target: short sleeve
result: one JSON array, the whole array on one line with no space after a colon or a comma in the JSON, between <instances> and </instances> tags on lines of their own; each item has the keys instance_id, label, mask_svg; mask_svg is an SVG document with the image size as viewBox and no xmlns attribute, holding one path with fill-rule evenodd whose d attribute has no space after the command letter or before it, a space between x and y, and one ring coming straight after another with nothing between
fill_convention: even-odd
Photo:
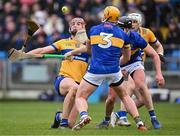
<instances>
[{"instance_id":1,"label":"short sleeve","mask_svg":"<svg viewBox=\"0 0 180 136\"><path fill-rule=\"evenodd\" d=\"M149 28L148 30L148 42L151 44L153 44L157 42L157 39L154 34Z\"/></svg>"},{"instance_id":2,"label":"short sleeve","mask_svg":"<svg viewBox=\"0 0 180 136\"><path fill-rule=\"evenodd\" d=\"M60 40L56 42L51 45L56 51L61 51L63 49L61 48L64 42L64 40Z\"/></svg>"}]
</instances>

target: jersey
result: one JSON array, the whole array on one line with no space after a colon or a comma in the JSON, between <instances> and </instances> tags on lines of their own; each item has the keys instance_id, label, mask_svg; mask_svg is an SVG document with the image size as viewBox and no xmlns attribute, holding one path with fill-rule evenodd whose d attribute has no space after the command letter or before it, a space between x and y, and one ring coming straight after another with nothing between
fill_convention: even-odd
<instances>
[{"instance_id":1,"label":"jersey","mask_svg":"<svg viewBox=\"0 0 180 136\"><path fill-rule=\"evenodd\" d=\"M148 44L145 40L145 39L142 38L138 33L133 31L129 31L128 33L131 47L131 57L129 61L127 61L129 62L120 66L123 67L138 61L142 61L143 60L142 57L142 50L146 48Z\"/></svg>"},{"instance_id":2,"label":"jersey","mask_svg":"<svg viewBox=\"0 0 180 136\"><path fill-rule=\"evenodd\" d=\"M139 32L139 33L146 41L147 42L152 45L153 44L157 42L157 39L154 34L151 30L146 28L140 27Z\"/></svg>"},{"instance_id":3,"label":"jersey","mask_svg":"<svg viewBox=\"0 0 180 136\"><path fill-rule=\"evenodd\" d=\"M154 34L150 29L142 27L139 28L139 34L146 40L147 44L148 42L151 46L154 45L155 42L156 44L157 40L157 39ZM144 61L145 61L146 55L142 50L143 60Z\"/></svg>"},{"instance_id":4,"label":"jersey","mask_svg":"<svg viewBox=\"0 0 180 136\"><path fill-rule=\"evenodd\" d=\"M61 65L59 73L59 75L63 75L65 77L69 77L73 79L77 82L80 83L81 80L86 72L88 66L88 62L89 56L87 53L82 53L78 55L75 55L73 59L74 60L67 60L63 59ZM83 46L82 44L75 40L73 40L69 38L70 39L63 39L56 42L51 45L58 53L63 55L68 52L72 50L80 47Z\"/></svg>"},{"instance_id":5,"label":"jersey","mask_svg":"<svg viewBox=\"0 0 180 136\"><path fill-rule=\"evenodd\" d=\"M131 46L127 44L129 44L129 38L128 36L123 30L113 23L108 22L104 22L99 25L95 26L93 26L90 30L89 37L90 35L90 45L92 49L91 51L92 53L91 62L88 69L88 72L95 74L106 74L115 73L119 71L120 69L119 63L120 57L122 53L121 53L123 46L127 47Z\"/></svg>"}]
</instances>

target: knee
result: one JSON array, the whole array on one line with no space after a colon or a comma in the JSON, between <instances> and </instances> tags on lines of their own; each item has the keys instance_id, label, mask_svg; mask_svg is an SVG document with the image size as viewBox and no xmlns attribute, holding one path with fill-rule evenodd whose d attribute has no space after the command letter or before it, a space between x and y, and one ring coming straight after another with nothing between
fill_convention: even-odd
<instances>
[{"instance_id":1,"label":"knee","mask_svg":"<svg viewBox=\"0 0 180 136\"><path fill-rule=\"evenodd\" d=\"M142 96L138 96L138 98L137 99L140 104L144 104L144 100Z\"/></svg>"},{"instance_id":2,"label":"knee","mask_svg":"<svg viewBox=\"0 0 180 136\"><path fill-rule=\"evenodd\" d=\"M76 96L77 88L78 90L78 85L73 85L70 89L69 94L70 92L72 96L75 97Z\"/></svg>"},{"instance_id":3,"label":"knee","mask_svg":"<svg viewBox=\"0 0 180 136\"><path fill-rule=\"evenodd\" d=\"M143 91L143 92L148 89L146 84L144 83L140 83L136 84L136 90Z\"/></svg>"}]
</instances>

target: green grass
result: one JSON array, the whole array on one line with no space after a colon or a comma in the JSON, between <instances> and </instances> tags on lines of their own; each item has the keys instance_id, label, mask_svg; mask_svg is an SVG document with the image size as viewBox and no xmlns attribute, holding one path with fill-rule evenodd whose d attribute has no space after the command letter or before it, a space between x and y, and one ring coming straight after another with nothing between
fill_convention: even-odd
<instances>
[{"instance_id":1,"label":"green grass","mask_svg":"<svg viewBox=\"0 0 180 136\"><path fill-rule=\"evenodd\" d=\"M36 102L18 101L20 102L14 101L0 101L0 135L73 135L71 136L78 135L88 135L95 136L99 135L103 136L108 135L147 135L180 135L180 105L176 104L162 103L155 103L156 112L163 126L161 130L156 130L152 129L147 132L139 132L136 128L131 117L130 119L133 124L132 126L127 128L125 127L118 127L106 129L95 129L95 125L101 121L104 116L104 103L96 104L91 104L89 107L89 113L92 118L92 122L80 131L76 131L56 129L50 129L50 125L53 120L55 111L58 110L58 107L62 108L62 103L58 103L50 102ZM151 126L149 117L145 108L141 108L140 113L143 120L145 120L147 126ZM117 103L115 109L118 110Z\"/></svg>"}]
</instances>

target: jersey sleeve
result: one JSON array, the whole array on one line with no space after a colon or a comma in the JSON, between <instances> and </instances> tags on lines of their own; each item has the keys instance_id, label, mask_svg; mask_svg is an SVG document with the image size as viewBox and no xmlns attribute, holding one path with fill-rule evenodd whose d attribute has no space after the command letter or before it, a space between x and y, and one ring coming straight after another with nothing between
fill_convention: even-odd
<instances>
[{"instance_id":1,"label":"jersey sleeve","mask_svg":"<svg viewBox=\"0 0 180 136\"><path fill-rule=\"evenodd\" d=\"M94 35L96 35L97 31L94 25L93 27L91 27L89 32L88 35L90 37Z\"/></svg>"},{"instance_id":2,"label":"jersey sleeve","mask_svg":"<svg viewBox=\"0 0 180 136\"><path fill-rule=\"evenodd\" d=\"M154 34L150 29L146 29L148 30L148 36L147 34L149 41L150 42L148 43L153 44L157 42L157 39Z\"/></svg>"},{"instance_id":3,"label":"jersey sleeve","mask_svg":"<svg viewBox=\"0 0 180 136\"><path fill-rule=\"evenodd\" d=\"M145 39L140 36L139 34L134 32L133 34L134 36L135 42L135 46L141 49L142 49L146 48L148 44L145 40Z\"/></svg>"},{"instance_id":4,"label":"jersey sleeve","mask_svg":"<svg viewBox=\"0 0 180 136\"><path fill-rule=\"evenodd\" d=\"M56 51L61 51L62 48L61 47L63 43L63 40L60 40L56 42L51 45Z\"/></svg>"},{"instance_id":5,"label":"jersey sleeve","mask_svg":"<svg viewBox=\"0 0 180 136\"><path fill-rule=\"evenodd\" d=\"M124 35L124 47L126 48L130 48L131 46L130 45L130 41L129 37L125 32Z\"/></svg>"}]
</instances>

